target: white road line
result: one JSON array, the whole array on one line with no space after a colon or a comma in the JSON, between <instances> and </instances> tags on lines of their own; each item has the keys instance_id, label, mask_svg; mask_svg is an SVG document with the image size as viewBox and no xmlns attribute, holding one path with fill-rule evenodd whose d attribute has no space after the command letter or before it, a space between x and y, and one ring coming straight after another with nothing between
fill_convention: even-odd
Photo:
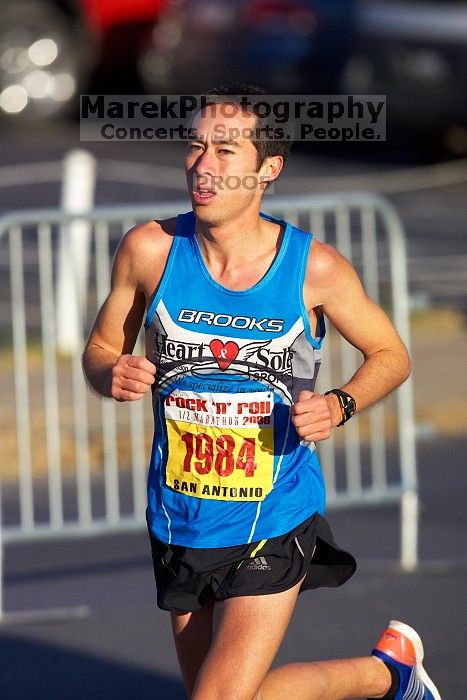
<instances>
[{"instance_id":1,"label":"white road line","mask_svg":"<svg viewBox=\"0 0 467 700\"><path fill-rule=\"evenodd\" d=\"M178 167L161 165L155 165L144 163L110 160L98 161L98 177L103 180L121 182L129 182L136 184L167 189L174 189L186 192L187 186L184 171L182 166Z\"/></svg>"},{"instance_id":2,"label":"white road line","mask_svg":"<svg viewBox=\"0 0 467 700\"><path fill-rule=\"evenodd\" d=\"M49 182L60 181L62 176L63 166L62 161L53 161L48 162L21 164L4 166L0 167L0 187L14 187L22 185L32 185L41 182Z\"/></svg>"},{"instance_id":3,"label":"white road line","mask_svg":"<svg viewBox=\"0 0 467 700\"><path fill-rule=\"evenodd\" d=\"M384 194L398 193L449 186L467 182L467 158L456 161L417 167L409 167L391 171L339 176L329 176L317 177L311 174L305 177L299 176L286 176L287 185L297 189L306 187L306 183L312 182L313 193L324 191L337 191L362 190Z\"/></svg>"}]
</instances>

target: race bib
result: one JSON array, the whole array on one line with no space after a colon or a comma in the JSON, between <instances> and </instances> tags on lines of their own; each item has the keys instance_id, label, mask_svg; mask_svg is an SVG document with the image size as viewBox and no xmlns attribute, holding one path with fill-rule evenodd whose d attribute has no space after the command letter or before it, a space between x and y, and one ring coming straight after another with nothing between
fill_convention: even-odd
<instances>
[{"instance_id":1,"label":"race bib","mask_svg":"<svg viewBox=\"0 0 467 700\"><path fill-rule=\"evenodd\" d=\"M168 460L166 472L166 484L173 489L198 498L232 501L262 501L272 488L274 457L274 441L273 418L274 397L272 392L252 392L241 394L200 393L176 390L165 398L164 404L168 441Z\"/></svg>"}]
</instances>

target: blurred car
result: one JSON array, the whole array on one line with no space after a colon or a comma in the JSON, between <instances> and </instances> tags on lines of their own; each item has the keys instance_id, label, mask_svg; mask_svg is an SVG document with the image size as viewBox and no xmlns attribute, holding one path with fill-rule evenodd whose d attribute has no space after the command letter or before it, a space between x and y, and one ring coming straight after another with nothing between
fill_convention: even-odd
<instances>
[{"instance_id":1,"label":"blurred car","mask_svg":"<svg viewBox=\"0 0 467 700\"><path fill-rule=\"evenodd\" d=\"M387 119L411 126L429 127L443 127L458 125L460 132L467 124L467 3L458 1L426 0L389 1L385 0L364 0L357 7L357 35L355 52L347 65L343 81L344 90L352 92L387 94Z\"/></svg>"},{"instance_id":2,"label":"blurred car","mask_svg":"<svg viewBox=\"0 0 467 700\"><path fill-rule=\"evenodd\" d=\"M354 3L350 0L174 0L161 15L152 35L151 41L140 61L140 74L147 92L172 94L183 93L200 93L215 85L233 80L260 84L273 92L287 94L316 93L331 93L337 90L342 71L352 46L352 20Z\"/></svg>"},{"instance_id":3,"label":"blurred car","mask_svg":"<svg viewBox=\"0 0 467 700\"><path fill-rule=\"evenodd\" d=\"M54 117L67 113L80 90L84 90L92 71L102 65L116 67L137 63L145 35L152 30L156 18L165 4L165 0L0 0L0 114L9 115L29 121Z\"/></svg>"}]
</instances>

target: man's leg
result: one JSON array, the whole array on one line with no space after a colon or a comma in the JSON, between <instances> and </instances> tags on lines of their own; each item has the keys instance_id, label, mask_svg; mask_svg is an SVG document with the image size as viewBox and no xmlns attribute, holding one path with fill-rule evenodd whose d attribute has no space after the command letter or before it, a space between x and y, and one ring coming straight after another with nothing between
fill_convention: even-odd
<instances>
[{"instance_id":1,"label":"man's leg","mask_svg":"<svg viewBox=\"0 0 467 700\"><path fill-rule=\"evenodd\" d=\"M199 673L191 700L252 700L256 695L281 643L294 608L300 585L300 583L287 591L275 594L235 597L215 604L213 624L213 638L211 646Z\"/></svg>"},{"instance_id":2,"label":"man's leg","mask_svg":"<svg viewBox=\"0 0 467 700\"><path fill-rule=\"evenodd\" d=\"M213 637L211 646L199 673L191 700L282 700L285 696L297 700L340 700L346 698L377 697L385 695L391 684L391 675L380 659L369 657L345 660L287 665L268 672L284 635L296 601L300 584L282 593L268 595L236 597L215 605Z\"/></svg>"},{"instance_id":3,"label":"man's leg","mask_svg":"<svg viewBox=\"0 0 467 700\"><path fill-rule=\"evenodd\" d=\"M373 698L384 697L391 685L391 674L381 661L374 657L369 656L360 658L291 664L279 667L270 671L264 680L257 696L257 700L269 700L289 697L295 700L345 700L361 698Z\"/></svg>"},{"instance_id":4,"label":"man's leg","mask_svg":"<svg viewBox=\"0 0 467 700\"><path fill-rule=\"evenodd\" d=\"M212 640L212 628L214 601L211 601L195 612L179 613L172 613L171 618L176 650L185 686L189 697L191 697L198 673L209 650Z\"/></svg>"}]
</instances>

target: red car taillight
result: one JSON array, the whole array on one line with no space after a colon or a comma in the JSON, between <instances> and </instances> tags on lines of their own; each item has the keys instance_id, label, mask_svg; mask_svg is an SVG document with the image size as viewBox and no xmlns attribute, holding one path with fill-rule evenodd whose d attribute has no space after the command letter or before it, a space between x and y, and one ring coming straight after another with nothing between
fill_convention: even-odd
<instances>
[{"instance_id":1,"label":"red car taillight","mask_svg":"<svg viewBox=\"0 0 467 700\"><path fill-rule=\"evenodd\" d=\"M309 4L298 0L252 0L247 6L243 13L245 22L268 33L276 33L288 30L301 35L311 34L314 31L317 23L317 16Z\"/></svg>"}]
</instances>

